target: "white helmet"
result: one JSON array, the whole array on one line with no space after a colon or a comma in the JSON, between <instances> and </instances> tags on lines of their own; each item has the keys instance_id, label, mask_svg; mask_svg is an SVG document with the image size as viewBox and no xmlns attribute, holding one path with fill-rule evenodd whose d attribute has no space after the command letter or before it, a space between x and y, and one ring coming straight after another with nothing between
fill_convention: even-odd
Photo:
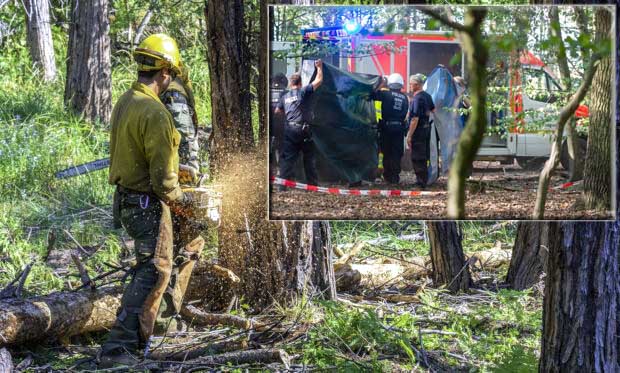
<instances>
[{"instance_id":1,"label":"white helmet","mask_svg":"<svg viewBox=\"0 0 620 373\"><path fill-rule=\"evenodd\" d=\"M392 73L394 74L389 75L388 80L387 78L388 88L393 89L400 89L404 86L404 81L401 75L397 73Z\"/></svg>"}]
</instances>

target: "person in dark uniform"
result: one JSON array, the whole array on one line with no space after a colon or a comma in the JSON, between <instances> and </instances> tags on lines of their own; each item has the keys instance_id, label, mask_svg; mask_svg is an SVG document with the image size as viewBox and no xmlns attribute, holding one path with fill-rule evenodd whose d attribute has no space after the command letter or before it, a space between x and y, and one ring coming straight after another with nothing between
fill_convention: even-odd
<instances>
[{"instance_id":1,"label":"person in dark uniform","mask_svg":"<svg viewBox=\"0 0 620 373\"><path fill-rule=\"evenodd\" d=\"M431 133L430 114L435 108L433 101L431 96L423 90L424 77L420 74L417 74L410 77L410 89L414 94L409 111L409 128L406 140L408 146L411 150L412 165L416 176L416 185L423 189L425 188L428 181L428 163L430 159L430 139Z\"/></svg>"},{"instance_id":2,"label":"person in dark uniform","mask_svg":"<svg viewBox=\"0 0 620 373\"><path fill-rule=\"evenodd\" d=\"M306 182L311 185L317 185L318 180L314 155L314 146L312 140L309 121L309 114L308 110L310 101L312 94L322 83L323 77L322 62L320 59L314 62L317 70L315 79L312 83L302 87L301 80L301 73L296 73L292 74L289 80L291 89L282 96L275 110L275 114L284 113L286 117L286 122L284 128L284 139L280 154L280 170L279 174L280 178L291 180L293 178L296 161L300 151L303 153L304 170L306 178ZM280 186L279 191L285 190L285 187Z\"/></svg>"},{"instance_id":3,"label":"person in dark uniform","mask_svg":"<svg viewBox=\"0 0 620 373\"><path fill-rule=\"evenodd\" d=\"M401 92L404 82L400 74L396 73L390 75L387 80L387 85L390 90L376 90L371 95L371 100L381 101L381 113L382 119L379 124L380 140L379 146L383 155L384 179L389 183L394 184L398 184L400 180L401 165L401 158L404 152L403 140L405 132L405 119L408 109L408 100L406 95Z\"/></svg>"}]
</instances>

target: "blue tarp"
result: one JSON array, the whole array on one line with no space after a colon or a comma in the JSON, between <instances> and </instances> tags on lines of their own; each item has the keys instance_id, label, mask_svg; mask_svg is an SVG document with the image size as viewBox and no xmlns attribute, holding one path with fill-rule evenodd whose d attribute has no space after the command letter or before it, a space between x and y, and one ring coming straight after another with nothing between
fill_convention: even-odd
<instances>
[{"instance_id":1,"label":"blue tarp","mask_svg":"<svg viewBox=\"0 0 620 373\"><path fill-rule=\"evenodd\" d=\"M433 115L433 122L431 140L431 160L429 168L429 184L435 182L439 175L437 139L440 147L442 164L441 170L442 174L446 174L455 155L458 142L462 129L456 108L458 104L458 92L452 76L448 69L439 64L431 73L428 77L424 86L424 90L432 96L436 109Z\"/></svg>"}]
</instances>

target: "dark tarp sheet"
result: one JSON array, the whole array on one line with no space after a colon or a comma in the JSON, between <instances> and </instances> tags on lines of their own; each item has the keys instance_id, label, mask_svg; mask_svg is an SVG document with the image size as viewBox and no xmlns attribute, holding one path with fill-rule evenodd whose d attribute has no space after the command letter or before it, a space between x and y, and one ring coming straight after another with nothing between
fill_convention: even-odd
<instances>
[{"instance_id":1,"label":"dark tarp sheet","mask_svg":"<svg viewBox=\"0 0 620 373\"><path fill-rule=\"evenodd\" d=\"M313 139L317 149L327 160L329 165L337 171L341 178L349 182L353 182L370 178L377 166L378 162L377 129L375 121L374 105L373 101L369 101L369 96L373 89L379 82L379 77L370 75L350 73L337 68L327 63L323 63L323 84L315 91L311 106L311 120ZM317 72L313 72L312 80Z\"/></svg>"}]
</instances>

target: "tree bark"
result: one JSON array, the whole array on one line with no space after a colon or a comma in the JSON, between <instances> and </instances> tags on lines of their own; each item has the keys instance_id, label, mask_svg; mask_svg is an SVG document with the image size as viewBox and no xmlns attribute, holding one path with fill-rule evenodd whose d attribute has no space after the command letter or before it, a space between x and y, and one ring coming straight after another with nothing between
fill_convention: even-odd
<instances>
[{"instance_id":1,"label":"tree bark","mask_svg":"<svg viewBox=\"0 0 620 373\"><path fill-rule=\"evenodd\" d=\"M460 291L467 292L471 284L471 279L469 271L469 266L464 257L462 246L462 237L460 229L456 222L444 221L438 221L434 222L427 222L430 242L430 253L433 272L433 279L436 285L445 285L450 292L455 293Z\"/></svg>"},{"instance_id":2,"label":"tree bark","mask_svg":"<svg viewBox=\"0 0 620 373\"><path fill-rule=\"evenodd\" d=\"M69 45L67 55L67 74L64 97L65 105L71 108L92 122L98 121L108 123L112 109L111 92L111 64L109 26L109 0L93 0L89 2L73 0L72 7L71 24L69 34Z\"/></svg>"},{"instance_id":3,"label":"tree bark","mask_svg":"<svg viewBox=\"0 0 620 373\"><path fill-rule=\"evenodd\" d=\"M517 290L523 290L531 287L540 281L541 276L545 269L545 265L548 255L548 225L544 222L519 222L518 224L514 247L506 279L511 288Z\"/></svg>"},{"instance_id":4,"label":"tree bark","mask_svg":"<svg viewBox=\"0 0 620 373\"><path fill-rule=\"evenodd\" d=\"M611 205L611 174L612 170L611 159L611 109L613 72L610 55L606 55L600 60L598 69L593 80L592 97L590 109L590 122L585 164L583 197L586 209L609 210ZM596 41L601 42L605 39L611 38L611 12L605 8L598 8L595 13L596 35Z\"/></svg>"},{"instance_id":5,"label":"tree bark","mask_svg":"<svg viewBox=\"0 0 620 373\"><path fill-rule=\"evenodd\" d=\"M211 171L216 176L226 164L230 163L232 153L250 151L254 146L251 118L250 69L244 26L244 8L242 0L209 0L205 9L205 15L207 27L207 39L209 74L211 81L211 97L214 146L210 149L210 159Z\"/></svg>"},{"instance_id":6,"label":"tree bark","mask_svg":"<svg viewBox=\"0 0 620 373\"><path fill-rule=\"evenodd\" d=\"M617 221L612 223L551 223L549 234L550 241L548 266L546 279L543 312L543 336L539 372L620 372L620 340L617 335L620 330L620 279L618 242L620 226Z\"/></svg>"},{"instance_id":7,"label":"tree bark","mask_svg":"<svg viewBox=\"0 0 620 373\"><path fill-rule=\"evenodd\" d=\"M260 1L259 8L261 30L260 34L257 54L258 56L258 67L259 71L258 78L258 86L259 124L258 138L260 145L265 147L265 152L268 152L267 125L267 115L269 108L269 104L267 95L268 89L268 80L270 76L267 67L267 60L269 55L268 28L269 25L267 19L268 12L267 1Z\"/></svg>"},{"instance_id":8,"label":"tree bark","mask_svg":"<svg viewBox=\"0 0 620 373\"><path fill-rule=\"evenodd\" d=\"M0 351L0 372L11 373L12 373L14 368L11 355L10 355L9 351L5 348L1 348Z\"/></svg>"},{"instance_id":9,"label":"tree bark","mask_svg":"<svg viewBox=\"0 0 620 373\"><path fill-rule=\"evenodd\" d=\"M48 295L25 299L5 299L0 302L0 346L13 345L46 338L64 337L111 328L116 318L116 311L120 305L120 300L122 293L122 288L118 287L99 289L95 292L87 291L53 293Z\"/></svg>"},{"instance_id":10,"label":"tree bark","mask_svg":"<svg viewBox=\"0 0 620 373\"><path fill-rule=\"evenodd\" d=\"M48 0L25 0L24 5L26 14L27 34L28 44L33 65L41 70L44 81L51 81L55 79L57 73L56 69L54 48L53 44L50 19L50 12Z\"/></svg>"}]
</instances>

